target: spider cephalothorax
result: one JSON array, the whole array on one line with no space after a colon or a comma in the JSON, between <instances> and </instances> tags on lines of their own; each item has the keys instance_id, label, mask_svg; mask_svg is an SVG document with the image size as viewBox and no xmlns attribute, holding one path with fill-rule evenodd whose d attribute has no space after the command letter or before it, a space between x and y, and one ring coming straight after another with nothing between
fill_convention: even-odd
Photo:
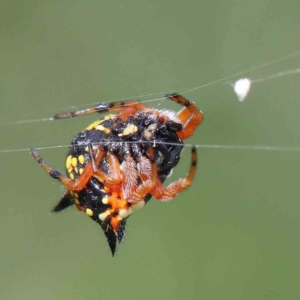
<instances>
[{"instance_id":1,"label":"spider cephalothorax","mask_svg":"<svg viewBox=\"0 0 300 300\"><path fill-rule=\"evenodd\" d=\"M204 117L194 104L177 94L170 94L167 98L182 105L183 109L178 113L167 110L158 110L144 106L138 101L115 102L107 104L99 104L89 109L56 115L55 119L59 119L97 112L120 110L117 115L109 115L93 123L75 137L72 142L66 159L67 177L49 167L33 148L31 152L34 157L51 176L64 184L67 189L59 203L55 206L54 211L59 211L75 203L78 209L84 212L101 226L105 234L113 255L115 252L117 243L123 240L126 221L133 211L143 206L153 195L157 200L166 201L173 199L177 193L187 188L192 182L196 168L196 148L192 147L192 158L190 170L186 178L177 180L165 188L162 184L179 161L184 139L192 135Z\"/></svg>"}]
</instances>

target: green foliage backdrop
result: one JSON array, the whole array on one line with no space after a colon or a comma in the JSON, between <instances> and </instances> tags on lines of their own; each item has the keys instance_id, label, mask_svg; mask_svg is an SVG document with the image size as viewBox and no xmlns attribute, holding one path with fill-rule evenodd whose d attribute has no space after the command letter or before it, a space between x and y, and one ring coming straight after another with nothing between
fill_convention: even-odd
<instances>
[{"instance_id":1,"label":"green foliage backdrop","mask_svg":"<svg viewBox=\"0 0 300 300\"><path fill-rule=\"evenodd\" d=\"M3 150L68 144L74 135L94 120L97 116L51 122L36 121L73 107L84 107L90 104L152 93L148 98L158 98L171 91L180 91L214 81L299 50L300 9L298 1L264 0L173 1L169 0L115 0L15 1L1 0L0 5L0 164L1 168L0 235L0 300L61 299L147 299L286 300L299 299L300 253L300 152L200 148L198 170L193 186L170 203L152 202L129 219L126 240L120 247L116 258L112 258L100 228L73 208L56 216L48 213L63 192L61 185L50 180L26 151L7 151ZM205 120L188 144L299 146L299 76L287 76L254 85L250 94L243 104L238 102L229 84L216 84L187 93L186 97L196 102L205 115ZM299 67L299 55L244 74L252 79ZM41 150L41 155L54 167L64 171L65 148ZM189 164L189 148L186 148L173 178L185 175ZM166 101L149 102L153 107L179 109Z\"/></svg>"}]
</instances>

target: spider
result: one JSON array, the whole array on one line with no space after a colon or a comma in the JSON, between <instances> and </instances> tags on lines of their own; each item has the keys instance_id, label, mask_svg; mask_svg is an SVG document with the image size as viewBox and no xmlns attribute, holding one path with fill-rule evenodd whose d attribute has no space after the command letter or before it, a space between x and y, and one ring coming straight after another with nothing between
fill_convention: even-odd
<instances>
[{"instance_id":1,"label":"spider","mask_svg":"<svg viewBox=\"0 0 300 300\"><path fill-rule=\"evenodd\" d=\"M69 149L66 161L67 176L62 175L59 171L53 169L43 160L35 149L31 149L31 153L34 158L51 177L61 182L66 188L66 192L52 211L58 212L75 203L77 209L84 212L101 226L105 234L113 256L116 250L117 244L123 240L126 221L133 211L142 207L153 197L160 201L170 201L180 192L190 186L195 175L197 158L196 148L192 146L191 155L191 165L187 176L172 183L166 187L162 186L164 181L179 161L184 139L190 137L203 119L203 114L194 104L177 93L166 95L166 98L183 106L182 110L177 113L169 110L159 110L147 107L135 99L123 102L101 103L91 108L58 114L54 116L55 120L99 112L121 110L116 116L111 114L90 124L85 130L75 136Z\"/></svg>"}]
</instances>

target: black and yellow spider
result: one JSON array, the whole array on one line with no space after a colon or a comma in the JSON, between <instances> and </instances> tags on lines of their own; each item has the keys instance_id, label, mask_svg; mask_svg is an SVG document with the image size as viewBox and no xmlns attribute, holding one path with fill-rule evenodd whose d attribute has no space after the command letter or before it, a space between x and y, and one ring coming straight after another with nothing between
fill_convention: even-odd
<instances>
[{"instance_id":1,"label":"black and yellow spider","mask_svg":"<svg viewBox=\"0 0 300 300\"><path fill-rule=\"evenodd\" d=\"M203 115L194 103L187 100L182 96L174 93L165 97L183 106L182 110L177 113L169 110L159 110L148 107L135 100L105 104L99 104L91 108L55 115L54 119L59 119L73 117L91 113L120 110L117 115L108 115L94 122L74 138L69 149L66 161L67 176L63 175L58 171L51 168L39 155L35 149L31 149L31 153L36 160L46 171L53 178L61 182L67 188L65 193L53 211L60 211L75 203L76 207L98 223L104 231L113 255L116 250L117 243L122 241L127 218L137 209L143 207L152 196L161 201L168 201L172 199L180 192L190 186L195 175L197 158L195 146L191 152L191 166L187 176L172 183L166 187L162 186L164 181L179 161L184 139L190 137L203 119Z\"/></svg>"}]
</instances>

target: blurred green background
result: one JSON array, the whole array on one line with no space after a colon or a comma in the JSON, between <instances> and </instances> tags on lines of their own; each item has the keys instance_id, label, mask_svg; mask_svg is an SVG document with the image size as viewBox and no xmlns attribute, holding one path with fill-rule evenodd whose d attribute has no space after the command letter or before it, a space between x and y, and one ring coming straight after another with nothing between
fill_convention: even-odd
<instances>
[{"instance_id":1,"label":"blurred green background","mask_svg":"<svg viewBox=\"0 0 300 300\"><path fill-rule=\"evenodd\" d=\"M112 258L101 229L74 208L57 215L48 213L63 193L62 186L48 177L31 157L27 148L67 145L75 134L98 117L92 116L52 122L39 120L73 108L82 108L94 103L153 94L148 97L138 97L142 100L162 97L166 92L179 91L209 83L300 50L300 6L298 1L266 0L173 1L169 0L115 0L15 1L1 0L0 5L0 164L1 168L0 235L0 299L44 299L190 299L221 300L300 299L300 152L199 148L198 172L192 187L167 204L153 201L129 219L126 240L120 245L117 257ZM251 93L244 103L238 102L229 83L241 77L259 78L299 67L300 54L227 80L184 94L189 99L195 101L205 115L205 120L188 143L202 145L238 145L299 146L299 76L287 76L253 85ZM51 166L63 170L67 147L39 151ZM186 147L172 179L186 175L190 159L190 148ZM160 100L148 103L153 107L179 109L175 104Z\"/></svg>"}]
</instances>

